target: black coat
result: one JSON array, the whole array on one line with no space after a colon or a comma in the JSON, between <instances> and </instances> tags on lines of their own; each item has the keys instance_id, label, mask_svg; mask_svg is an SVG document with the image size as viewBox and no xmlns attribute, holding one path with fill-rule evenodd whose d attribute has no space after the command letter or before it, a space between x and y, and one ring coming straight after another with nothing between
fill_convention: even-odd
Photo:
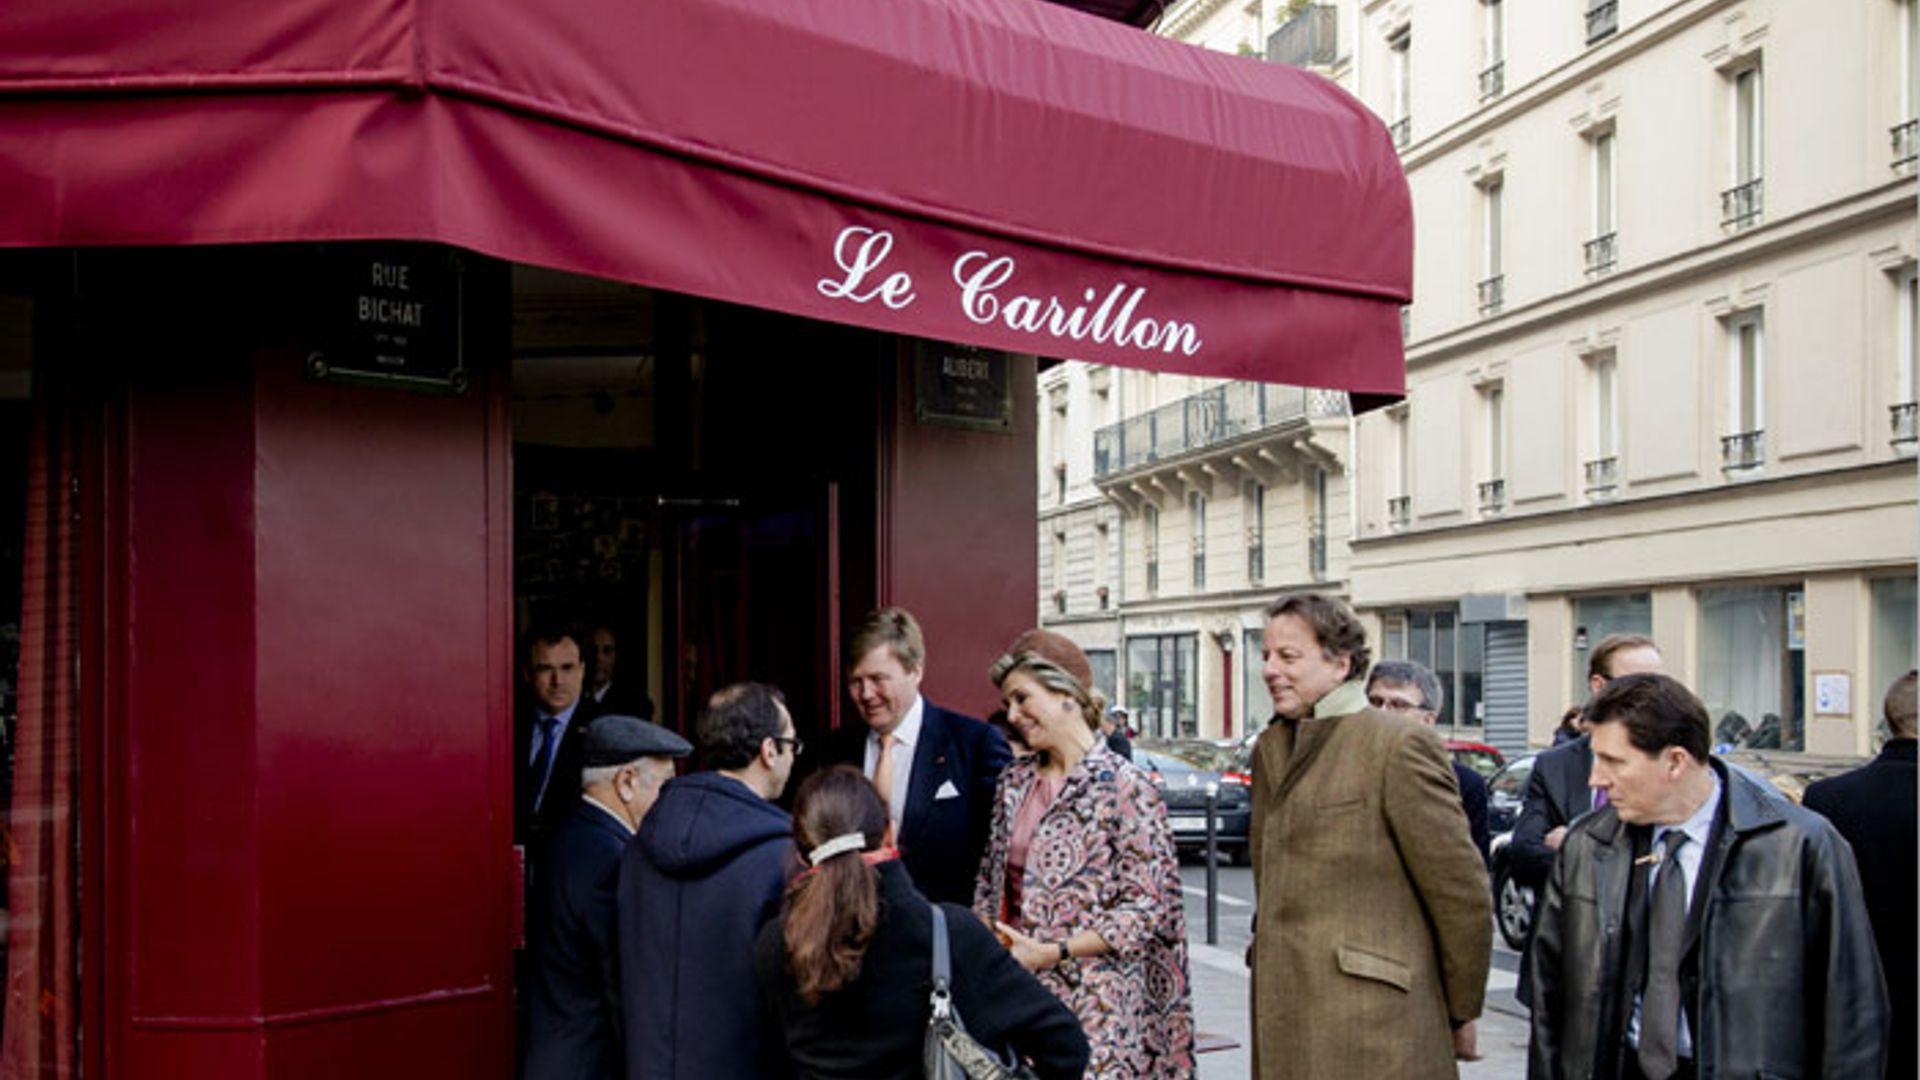
<instances>
[{"instance_id":1,"label":"black coat","mask_svg":"<svg viewBox=\"0 0 1920 1080\"><path fill-rule=\"evenodd\" d=\"M1910 738L1890 740L1872 762L1851 772L1814 783L1806 789L1803 805L1826 816L1853 848L1887 986L1891 1016L1887 1077L1911 1078L1920 1073L1916 1065L1916 956L1916 910L1917 844L1916 741Z\"/></svg>"},{"instance_id":2,"label":"black coat","mask_svg":"<svg viewBox=\"0 0 1920 1080\"><path fill-rule=\"evenodd\" d=\"M1471 836L1476 849L1484 861L1488 856L1490 837L1488 821L1488 789L1485 779L1471 767L1455 761L1452 766L1461 794L1462 804L1469 822Z\"/></svg>"},{"instance_id":3,"label":"black coat","mask_svg":"<svg viewBox=\"0 0 1920 1080\"><path fill-rule=\"evenodd\" d=\"M620 977L629 1080L745 1080L786 1075L785 1063L772 1036L753 970L753 945L762 926L777 914L781 892L794 862L790 816L735 779L707 771L668 781L622 858L617 892Z\"/></svg>"},{"instance_id":4,"label":"black coat","mask_svg":"<svg viewBox=\"0 0 1920 1080\"><path fill-rule=\"evenodd\" d=\"M528 866L537 867L545 840L570 818L580 795L584 733L587 725L600 714L591 701L583 697L577 706L561 738L543 797L536 803L537 790L529 763L536 728L536 712L530 703L523 703L516 713L514 763L515 807L515 842L526 846Z\"/></svg>"},{"instance_id":5,"label":"black coat","mask_svg":"<svg viewBox=\"0 0 1920 1080\"><path fill-rule=\"evenodd\" d=\"M628 831L606 811L575 797L573 815L552 834L536 872L528 912L528 964L524 990L527 1006L525 1080L613 1080L621 1075L618 990L615 972L615 890L621 854L630 839Z\"/></svg>"},{"instance_id":6,"label":"black coat","mask_svg":"<svg viewBox=\"0 0 1920 1080\"><path fill-rule=\"evenodd\" d=\"M903 867L895 862L880 865L881 914L856 981L810 1006L799 996L786 957L783 919L770 923L761 932L755 951L756 972L787 1049L802 1080L907 1080L920 1077L931 986L931 919L929 902L916 891ZM955 1008L970 1034L989 1048L1009 1047L1032 1061L1040 1078L1078 1079L1084 1072L1089 1058L1088 1040L1073 1012L1013 960L994 935L964 907L944 905L948 928Z\"/></svg>"},{"instance_id":7,"label":"black coat","mask_svg":"<svg viewBox=\"0 0 1920 1080\"><path fill-rule=\"evenodd\" d=\"M1506 854L1518 880L1536 886L1543 883L1554 861L1555 851L1545 845L1544 836L1555 827L1569 826L1592 808L1592 793L1587 783L1591 770L1592 754L1589 740L1585 736L1537 754L1524 791L1521 810Z\"/></svg>"},{"instance_id":8,"label":"black coat","mask_svg":"<svg viewBox=\"0 0 1920 1080\"><path fill-rule=\"evenodd\" d=\"M1888 1018L1879 965L1851 851L1826 819L1788 801L1770 786L1714 760L1724 795L1696 884L1681 980L1701 1077L1821 1077L1827 1080L1881 1080ZM1622 982L1628 947L1622 925L1629 900L1636 835L1609 805L1582 818L1570 830L1541 897L1529 960L1533 985L1529 1076L1535 1080L1616 1076L1631 1000Z\"/></svg>"},{"instance_id":9,"label":"black coat","mask_svg":"<svg viewBox=\"0 0 1920 1080\"><path fill-rule=\"evenodd\" d=\"M970 906L991 826L997 781L1012 755L1004 735L983 722L924 702L920 731L914 753L904 811L896 845L915 886L929 899ZM868 732L865 723L854 723L837 734L832 759L863 769Z\"/></svg>"}]
</instances>

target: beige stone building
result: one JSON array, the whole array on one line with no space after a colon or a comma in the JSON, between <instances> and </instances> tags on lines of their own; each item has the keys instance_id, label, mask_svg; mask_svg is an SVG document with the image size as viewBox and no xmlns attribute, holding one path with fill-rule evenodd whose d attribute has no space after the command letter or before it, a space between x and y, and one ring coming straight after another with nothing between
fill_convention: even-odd
<instances>
[{"instance_id":1,"label":"beige stone building","mask_svg":"<svg viewBox=\"0 0 1920 1080\"><path fill-rule=\"evenodd\" d=\"M1542 744L1565 706L1583 699L1584 651L1614 629L1652 633L1674 671L1702 695L1725 742L1846 756L1868 752L1884 687L1915 661L1916 474L1914 469L1916 20L1912 0L1511 3L1415 1L1361 4L1352 54L1360 93L1401 136L1416 214L1416 302L1408 313L1408 399L1357 424L1359 509L1352 565L1352 596L1379 627L1386 649L1447 663L1494 742Z\"/></svg>"},{"instance_id":2,"label":"beige stone building","mask_svg":"<svg viewBox=\"0 0 1920 1080\"><path fill-rule=\"evenodd\" d=\"M1915 117L1920 114L1920 24L1913 0L1577 0L1564 4L1437 0L1344 0L1330 4L1188 0L1170 6L1160 31L1199 45L1308 67L1340 83L1380 113L1403 150L1416 214L1415 302L1407 316L1409 398L1355 423L1315 414L1298 427L1202 438L1135 458L1143 416L1156 434L1247 389L1065 364L1042 374L1042 617L1077 638L1166 732L1240 730L1265 707L1250 637L1261 601L1286 588L1312 584L1348 594L1376 629L1383 654L1425 660L1450 684L1449 718L1512 750L1543 744L1564 708L1584 697L1585 651L1613 630L1649 631L1708 704L1727 742L1845 756L1869 752L1884 686L1915 661L1915 566L1920 530L1914 461L1920 310L1915 281Z\"/></svg>"}]
</instances>

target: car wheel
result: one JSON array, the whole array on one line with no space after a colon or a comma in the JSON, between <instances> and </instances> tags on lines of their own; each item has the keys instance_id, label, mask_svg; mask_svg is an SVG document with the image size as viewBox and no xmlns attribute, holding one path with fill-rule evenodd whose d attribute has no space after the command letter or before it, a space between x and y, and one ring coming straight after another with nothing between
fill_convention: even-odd
<instances>
[{"instance_id":1,"label":"car wheel","mask_svg":"<svg viewBox=\"0 0 1920 1080\"><path fill-rule=\"evenodd\" d=\"M1527 945L1535 898L1534 888L1518 883L1504 867L1497 873L1494 885L1496 919L1501 936L1508 947L1516 951L1523 950Z\"/></svg>"}]
</instances>

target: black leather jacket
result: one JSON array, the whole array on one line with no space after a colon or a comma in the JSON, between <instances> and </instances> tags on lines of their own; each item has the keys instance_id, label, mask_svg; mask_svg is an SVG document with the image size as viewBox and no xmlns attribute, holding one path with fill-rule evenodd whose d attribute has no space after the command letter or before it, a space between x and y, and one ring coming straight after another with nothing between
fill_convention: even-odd
<instances>
[{"instance_id":1,"label":"black leather jacket","mask_svg":"<svg viewBox=\"0 0 1920 1080\"><path fill-rule=\"evenodd\" d=\"M1690 1002L1698 1077L1813 1077L1881 1080L1888 1018L1883 983L1851 850L1825 819L1786 800L1764 783L1714 760L1724 790L1721 815L1700 870L1709 883L1682 987ZM1623 924L1633 857L1629 830L1607 806L1572 826L1542 895L1529 963L1534 987L1529 1072L1531 1079L1616 1077L1629 1006L1620 984L1626 959Z\"/></svg>"}]
</instances>

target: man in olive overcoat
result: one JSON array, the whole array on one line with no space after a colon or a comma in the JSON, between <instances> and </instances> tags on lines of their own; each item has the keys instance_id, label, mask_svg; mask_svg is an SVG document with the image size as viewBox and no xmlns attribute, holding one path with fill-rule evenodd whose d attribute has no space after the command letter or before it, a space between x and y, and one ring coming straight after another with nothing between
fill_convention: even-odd
<instances>
[{"instance_id":1,"label":"man in olive overcoat","mask_svg":"<svg viewBox=\"0 0 1920 1080\"><path fill-rule=\"evenodd\" d=\"M1257 906L1252 962L1254 1074L1260 1080L1349 1077L1456 1078L1456 1059L1477 1059L1476 1031L1491 957L1491 902L1484 863L1474 850L1448 754L1432 731L1410 719L1369 707L1363 690L1369 657L1363 626L1341 602L1316 594L1294 594L1269 605L1263 643L1263 671L1277 714L1258 742L1254 761L1252 846Z\"/></svg>"}]
</instances>

